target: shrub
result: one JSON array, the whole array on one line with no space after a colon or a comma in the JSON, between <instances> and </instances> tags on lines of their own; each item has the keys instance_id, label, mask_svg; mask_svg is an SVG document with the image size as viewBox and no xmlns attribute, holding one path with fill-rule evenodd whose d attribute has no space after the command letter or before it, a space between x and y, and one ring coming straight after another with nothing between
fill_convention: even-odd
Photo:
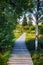
<instances>
[{"instance_id":1,"label":"shrub","mask_svg":"<svg viewBox=\"0 0 43 65\"><path fill-rule=\"evenodd\" d=\"M33 53L32 59L39 59L39 55L35 53L34 55Z\"/></svg>"},{"instance_id":2,"label":"shrub","mask_svg":"<svg viewBox=\"0 0 43 65\"><path fill-rule=\"evenodd\" d=\"M43 49L43 40L41 39L39 39L38 45L39 49Z\"/></svg>"},{"instance_id":3,"label":"shrub","mask_svg":"<svg viewBox=\"0 0 43 65\"><path fill-rule=\"evenodd\" d=\"M0 65L6 65L6 59L4 58L3 57L0 53Z\"/></svg>"},{"instance_id":4,"label":"shrub","mask_svg":"<svg viewBox=\"0 0 43 65\"><path fill-rule=\"evenodd\" d=\"M30 26L30 30L29 28L30 31L35 30L35 26Z\"/></svg>"},{"instance_id":5,"label":"shrub","mask_svg":"<svg viewBox=\"0 0 43 65\"><path fill-rule=\"evenodd\" d=\"M5 52L4 54L0 54L0 65L7 65L7 61L10 54L10 51Z\"/></svg>"},{"instance_id":6,"label":"shrub","mask_svg":"<svg viewBox=\"0 0 43 65\"><path fill-rule=\"evenodd\" d=\"M28 40L26 44L28 48L30 51L35 49L35 40L31 39L32 40Z\"/></svg>"},{"instance_id":7,"label":"shrub","mask_svg":"<svg viewBox=\"0 0 43 65\"><path fill-rule=\"evenodd\" d=\"M40 26L39 27L39 34L43 34L43 25L42 25Z\"/></svg>"}]
</instances>

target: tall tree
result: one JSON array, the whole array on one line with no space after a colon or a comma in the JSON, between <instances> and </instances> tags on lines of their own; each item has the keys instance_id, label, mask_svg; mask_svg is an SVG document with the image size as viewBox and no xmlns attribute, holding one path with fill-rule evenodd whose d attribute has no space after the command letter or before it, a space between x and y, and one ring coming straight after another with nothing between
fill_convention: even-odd
<instances>
[{"instance_id":1,"label":"tall tree","mask_svg":"<svg viewBox=\"0 0 43 65\"><path fill-rule=\"evenodd\" d=\"M42 0L37 0L37 7L36 18L36 34L35 45L35 50L37 50L38 46L38 24L39 18L40 18L42 14L41 15L42 9L40 9L40 1ZM43 4L43 1L42 2ZM42 6L41 5L41 7L42 7Z\"/></svg>"}]
</instances>

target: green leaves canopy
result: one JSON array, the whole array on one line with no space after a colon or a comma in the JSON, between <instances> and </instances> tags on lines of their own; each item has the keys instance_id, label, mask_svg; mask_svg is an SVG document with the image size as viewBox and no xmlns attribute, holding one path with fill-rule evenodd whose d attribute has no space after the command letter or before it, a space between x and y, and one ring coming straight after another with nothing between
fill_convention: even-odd
<instances>
[{"instance_id":1,"label":"green leaves canopy","mask_svg":"<svg viewBox=\"0 0 43 65\"><path fill-rule=\"evenodd\" d=\"M2 8L4 5L4 9L6 5L5 4L7 4L7 5L10 4L13 8L14 10L15 8L15 12L18 14L20 14L24 11L28 11L32 12L35 7L36 0L0 0L0 3L3 3Z\"/></svg>"}]
</instances>

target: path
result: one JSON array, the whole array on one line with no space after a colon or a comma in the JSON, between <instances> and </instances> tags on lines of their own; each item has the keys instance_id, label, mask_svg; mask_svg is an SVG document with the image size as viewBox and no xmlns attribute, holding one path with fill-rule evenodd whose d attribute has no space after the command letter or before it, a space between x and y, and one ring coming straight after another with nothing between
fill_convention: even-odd
<instances>
[{"instance_id":1,"label":"path","mask_svg":"<svg viewBox=\"0 0 43 65\"><path fill-rule=\"evenodd\" d=\"M21 38L18 38L14 44L15 44L13 49L12 52L10 59L9 57L8 65L33 65L33 64L30 53L28 51L26 47L25 41L26 37L26 33L24 33L19 37Z\"/></svg>"}]
</instances>

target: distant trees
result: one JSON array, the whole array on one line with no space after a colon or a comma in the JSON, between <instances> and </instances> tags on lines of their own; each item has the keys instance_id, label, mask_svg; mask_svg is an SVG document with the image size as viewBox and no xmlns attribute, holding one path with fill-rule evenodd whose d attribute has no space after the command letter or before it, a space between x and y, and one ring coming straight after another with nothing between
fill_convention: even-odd
<instances>
[{"instance_id":1,"label":"distant trees","mask_svg":"<svg viewBox=\"0 0 43 65\"><path fill-rule=\"evenodd\" d=\"M22 25L25 26L27 25L27 20L25 15L23 21Z\"/></svg>"}]
</instances>

